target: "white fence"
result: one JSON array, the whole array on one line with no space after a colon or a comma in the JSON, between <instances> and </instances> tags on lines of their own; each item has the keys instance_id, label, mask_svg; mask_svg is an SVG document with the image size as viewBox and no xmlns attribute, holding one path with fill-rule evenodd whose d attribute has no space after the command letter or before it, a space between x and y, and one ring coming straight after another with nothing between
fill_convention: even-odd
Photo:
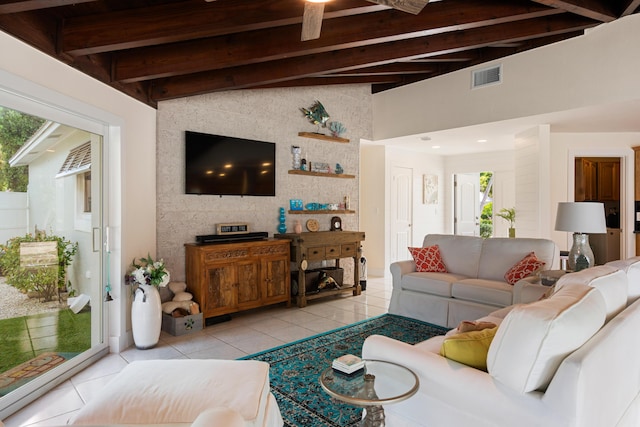
<instances>
[{"instance_id":1,"label":"white fence","mask_svg":"<svg viewBox=\"0 0 640 427\"><path fill-rule=\"evenodd\" d=\"M8 240L13 237L25 235L28 231L28 210L27 193L11 192L0 192L0 243L4 244Z\"/></svg>"}]
</instances>

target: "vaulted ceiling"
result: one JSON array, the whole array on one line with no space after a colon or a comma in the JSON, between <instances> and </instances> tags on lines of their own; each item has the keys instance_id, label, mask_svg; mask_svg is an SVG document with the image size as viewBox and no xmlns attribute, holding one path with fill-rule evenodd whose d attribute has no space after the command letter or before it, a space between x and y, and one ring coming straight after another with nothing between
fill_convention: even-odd
<instances>
[{"instance_id":1,"label":"vaulted ceiling","mask_svg":"<svg viewBox=\"0 0 640 427\"><path fill-rule=\"evenodd\" d=\"M580 35L587 29L640 11L640 0L432 0L417 16L364 0L332 0L326 4L320 37L314 40L300 41L305 0L0 0L0 29L71 66L151 106L162 100L235 89L362 83L371 84L373 92L379 92Z\"/></svg>"}]
</instances>

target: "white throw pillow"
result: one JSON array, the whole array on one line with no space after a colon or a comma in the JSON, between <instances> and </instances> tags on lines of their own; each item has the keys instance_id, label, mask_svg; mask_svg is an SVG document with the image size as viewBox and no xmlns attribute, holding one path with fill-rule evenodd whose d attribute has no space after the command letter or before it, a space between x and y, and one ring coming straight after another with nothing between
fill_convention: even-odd
<instances>
[{"instance_id":1,"label":"white throw pillow","mask_svg":"<svg viewBox=\"0 0 640 427\"><path fill-rule=\"evenodd\" d=\"M621 312L627 306L628 288L628 281L626 273L611 266L603 265L582 270L578 272L566 274L559 279L555 286L555 292L570 283L577 283L593 287L599 290L604 298L607 314L607 322Z\"/></svg>"},{"instance_id":2,"label":"white throw pillow","mask_svg":"<svg viewBox=\"0 0 640 427\"><path fill-rule=\"evenodd\" d=\"M488 372L492 377L511 388L521 393L546 389L562 361L568 355L581 346L604 325L606 314L604 299L598 289L576 284L568 284L547 299L514 307L505 318L498 329L497 333L490 346L487 358Z\"/></svg>"}]
</instances>

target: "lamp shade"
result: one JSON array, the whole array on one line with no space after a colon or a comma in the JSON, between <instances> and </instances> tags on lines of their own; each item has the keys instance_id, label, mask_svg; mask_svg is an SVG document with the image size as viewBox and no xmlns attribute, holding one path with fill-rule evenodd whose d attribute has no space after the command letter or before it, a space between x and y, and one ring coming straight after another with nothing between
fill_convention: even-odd
<instances>
[{"instance_id":1,"label":"lamp shade","mask_svg":"<svg viewBox=\"0 0 640 427\"><path fill-rule=\"evenodd\" d=\"M557 212L555 227L555 231L561 231L591 234L605 234L606 230L605 211L603 203L595 202L559 202Z\"/></svg>"}]
</instances>

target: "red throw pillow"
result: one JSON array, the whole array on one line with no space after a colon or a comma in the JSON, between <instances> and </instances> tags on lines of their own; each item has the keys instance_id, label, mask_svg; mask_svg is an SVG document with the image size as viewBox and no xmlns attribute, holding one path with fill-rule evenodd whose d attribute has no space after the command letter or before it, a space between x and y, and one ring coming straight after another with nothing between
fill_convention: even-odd
<instances>
[{"instance_id":1,"label":"red throw pillow","mask_svg":"<svg viewBox=\"0 0 640 427\"><path fill-rule=\"evenodd\" d=\"M416 248L410 247L408 248L415 262L417 272L447 272L446 267L441 256L438 245L434 245L432 246Z\"/></svg>"},{"instance_id":2,"label":"red throw pillow","mask_svg":"<svg viewBox=\"0 0 640 427\"><path fill-rule=\"evenodd\" d=\"M504 277L509 284L513 285L519 280L532 275L543 267L546 263L542 261L538 260L534 252L531 252L522 259L507 271Z\"/></svg>"}]
</instances>

